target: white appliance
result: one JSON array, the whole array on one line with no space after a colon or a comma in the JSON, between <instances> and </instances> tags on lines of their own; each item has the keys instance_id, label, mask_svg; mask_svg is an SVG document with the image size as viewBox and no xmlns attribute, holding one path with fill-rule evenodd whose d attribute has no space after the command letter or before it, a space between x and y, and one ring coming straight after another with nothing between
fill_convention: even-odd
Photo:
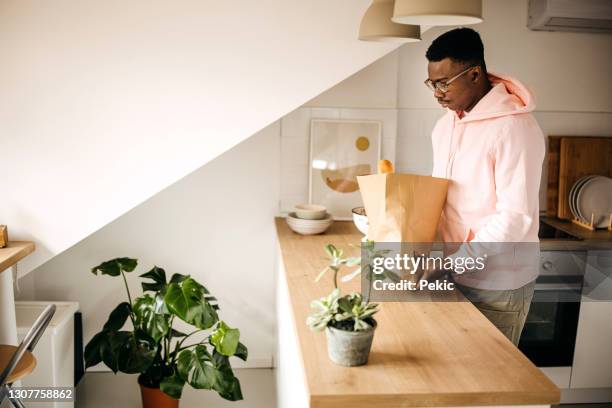
<instances>
[{"instance_id":1,"label":"white appliance","mask_svg":"<svg viewBox=\"0 0 612 408\"><path fill-rule=\"evenodd\" d=\"M16 301L17 332L19 341L21 342L36 319L48 304L52 303L56 305L56 313L34 349L33 353L37 360L37 366L31 374L21 380L21 387L74 387L74 314L79 310L79 304L75 302L61 302L55 301L51 302L35 301ZM31 402L25 401L26 406L33 408L74 408L74 402Z\"/></svg>"},{"instance_id":2,"label":"white appliance","mask_svg":"<svg viewBox=\"0 0 612 408\"><path fill-rule=\"evenodd\" d=\"M527 27L533 30L558 31L590 32L595 33L612 33L612 1L608 0L529 0L528 20Z\"/></svg>"}]
</instances>

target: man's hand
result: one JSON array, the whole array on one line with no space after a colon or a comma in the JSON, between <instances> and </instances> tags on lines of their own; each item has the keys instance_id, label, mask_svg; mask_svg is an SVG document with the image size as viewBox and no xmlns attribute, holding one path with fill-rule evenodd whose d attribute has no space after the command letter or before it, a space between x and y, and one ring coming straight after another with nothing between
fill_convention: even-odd
<instances>
[{"instance_id":1,"label":"man's hand","mask_svg":"<svg viewBox=\"0 0 612 408\"><path fill-rule=\"evenodd\" d=\"M442 270L436 269L434 270L424 270L421 279L424 279L430 282L435 281L445 276L448 272L448 271L441 269Z\"/></svg>"}]
</instances>

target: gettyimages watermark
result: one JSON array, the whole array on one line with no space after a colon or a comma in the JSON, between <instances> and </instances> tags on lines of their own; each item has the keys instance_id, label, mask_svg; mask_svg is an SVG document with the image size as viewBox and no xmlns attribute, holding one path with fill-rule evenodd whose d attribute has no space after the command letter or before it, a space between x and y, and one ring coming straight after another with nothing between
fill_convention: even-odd
<instances>
[{"instance_id":1,"label":"gettyimages watermark","mask_svg":"<svg viewBox=\"0 0 612 408\"><path fill-rule=\"evenodd\" d=\"M393 242L377 243L370 241L361 244L361 278L362 294L375 302L394 301L468 301L464 295L466 288L484 289L487 301L494 299L497 292L501 302L508 291L534 282L534 302L555 302L612 301L612 249L608 250L558 248L554 251L541 251L539 242L503 243L425 243ZM474 302L474 294L472 289L469 296Z\"/></svg>"}]
</instances>

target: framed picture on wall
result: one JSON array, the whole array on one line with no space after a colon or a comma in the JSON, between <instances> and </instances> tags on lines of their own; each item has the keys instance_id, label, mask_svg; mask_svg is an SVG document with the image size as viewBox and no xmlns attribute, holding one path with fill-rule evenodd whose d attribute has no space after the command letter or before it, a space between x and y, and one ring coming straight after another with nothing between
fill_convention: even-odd
<instances>
[{"instance_id":1,"label":"framed picture on wall","mask_svg":"<svg viewBox=\"0 0 612 408\"><path fill-rule=\"evenodd\" d=\"M363 205L359 191L356 176L376 173L377 164L381 154L381 139L382 121L312 119L311 124L309 173L309 203L324 205L335 219L352 219L351 209Z\"/></svg>"}]
</instances>

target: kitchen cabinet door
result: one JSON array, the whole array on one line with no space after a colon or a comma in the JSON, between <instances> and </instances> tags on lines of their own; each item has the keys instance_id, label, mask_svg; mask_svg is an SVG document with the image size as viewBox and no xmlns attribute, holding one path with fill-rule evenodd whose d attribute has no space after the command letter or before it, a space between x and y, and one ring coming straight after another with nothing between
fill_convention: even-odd
<instances>
[{"instance_id":1,"label":"kitchen cabinet door","mask_svg":"<svg viewBox=\"0 0 612 408\"><path fill-rule=\"evenodd\" d=\"M587 263L574 357L570 384L571 388L612 388L612 251L589 251L587 258Z\"/></svg>"}]
</instances>

